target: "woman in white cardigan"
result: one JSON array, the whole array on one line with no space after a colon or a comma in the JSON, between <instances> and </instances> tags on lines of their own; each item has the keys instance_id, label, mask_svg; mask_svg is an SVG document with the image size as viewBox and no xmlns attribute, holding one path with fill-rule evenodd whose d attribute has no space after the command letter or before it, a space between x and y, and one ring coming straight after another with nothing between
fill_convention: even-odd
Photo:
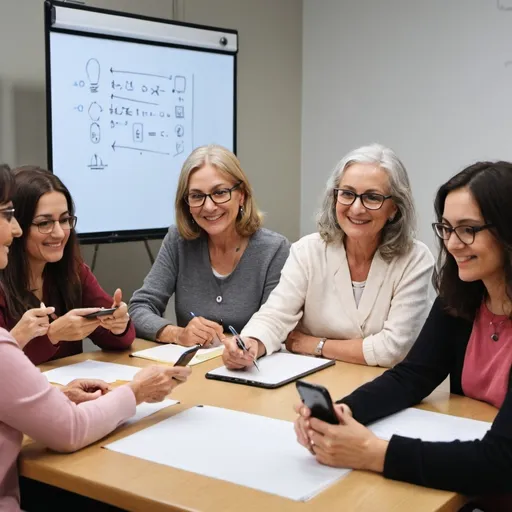
<instances>
[{"instance_id":1,"label":"woman in white cardigan","mask_svg":"<svg viewBox=\"0 0 512 512\"><path fill-rule=\"evenodd\" d=\"M424 244L414 239L415 211L408 177L404 166L392 150L376 143L352 151L339 162L327 183L323 206L318 219L319 232L302 238L292 246L289 257L282 270L280 281L263 306L252 317L241 333L250 353L243 353L232 339L225 339L224 363L231 369L241 369L252 364L253 359L279 350L284 340L289 351L301 354L313 355L355 363L390 367L403 359L417 337L430 309L428 290L434 263L433 256Z\"/></svg>"}]
</instances>

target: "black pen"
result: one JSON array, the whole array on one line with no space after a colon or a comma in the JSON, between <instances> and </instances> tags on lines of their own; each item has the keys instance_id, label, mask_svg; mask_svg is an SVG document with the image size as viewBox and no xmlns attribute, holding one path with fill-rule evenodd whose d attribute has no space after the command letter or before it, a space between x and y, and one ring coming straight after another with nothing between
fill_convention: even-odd
<instances>
[{"instance_id":1,"label":"black pen","mask_svg":"<svg viewBox=\"0 0 512 512\"><path fill-rule=\"evenodd\" d=\"M235 329L230 325L228 327L235 339L238 347L245 352L249 353L248 349L243 340L239 335ZM256 358L253 358L253 363L259 372L260 371L259 367L256 361Z\"/></svg>"}]
</instances>

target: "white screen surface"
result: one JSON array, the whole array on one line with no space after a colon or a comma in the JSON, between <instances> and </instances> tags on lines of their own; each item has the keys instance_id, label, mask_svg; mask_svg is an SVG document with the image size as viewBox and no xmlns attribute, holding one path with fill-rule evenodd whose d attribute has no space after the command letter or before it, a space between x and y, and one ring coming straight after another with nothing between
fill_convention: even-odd
<instances>
[{"instance_id":1,"label":"white screen surface","mask_svg":"<svg viewBox=\"0 0 512 512\"><path fill-rule=\"evenodd\" d=\"M194 147L215 142L233 150L234 138L234 85L235 57L231 55L52 32L50 38L51 118L52 134L52 170L69 189L75 202L78 219L77 232L88 234L165 228L174 223L174 201L178 177L183 163Z\"/></svg>"}]
</instances>

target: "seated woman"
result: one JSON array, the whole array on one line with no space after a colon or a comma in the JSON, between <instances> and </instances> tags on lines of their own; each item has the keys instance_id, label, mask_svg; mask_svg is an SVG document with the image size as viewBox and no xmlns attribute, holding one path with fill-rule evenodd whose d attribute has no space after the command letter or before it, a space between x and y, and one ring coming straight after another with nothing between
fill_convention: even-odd
<instances>
[{"instance_id":1,"label":"seated woman","mask_svg":"<svg viewBox=\"0 0 512 512\"><path fill-rule=\"evenodd\" d=\"M432 255L424 244L414 239L415 212L407 172L393 150L374 144L351 151L340 161L328 181L318 223L319 233L306 236L292 245L290 256L283 269L280 281L266 303L251 319L242 332L249 346L249 354L241 352L230 338L225 341L227 348L223 355L225 364L234 369L251 365L252 358L277 351L284 340L289 351L355 363L390 367L403 359L417 336L429 311L428 287L434 262Z\"/></svg>"},{"instance_id":2,"label":"seated woman","mask_svg":"<svg viewBox=\"0 0 512 512\"><path fill-rule=\"evenodd\" d=\"M0 327L8 329L32 362L36 364L82 352L82 340L87 336L102 349L117 350L128 348L134 340L135 331L129 319L126 305L122 300L121 290L116 290L113 299L103 290L90 270L81 259L75 228L77 220L71 195L60 179L49 171L29 166L13 170L16 186L12 197L17 217L24 235L14 240L10 248L11 263L0 276ZM118 307L112 315L89 319L83 317L87 314L102 308ZM55 309L50 322L45 304Z\"/></svg>"},{"instance_id":3,"label":"seated woman","mask_svg":"<svg viewBox=\"0 0 512 512\"><path fill-rule=\"evenodd\" d=\"M230 324L239 331L264 302L279 281L280 273L289 252L289 241L283 236L261 227L262 217L253 198L252 188L235 155L221 146L211 145L196 148L184 163L179 179L175 202L176 226L171 227L164 240L156 260L145 280L142 288L135 292L130 302L129 312L135 324L137 335L147 339L187 346L197 344L209 346L221 338ZM162 317L168 302L174 293L177 325Z\"/></svg>"},{"instance_id":4,"label":"seated woman","mask_svg":"<svg viewBox=\"0 0 512 512\"><path fill-rule=\"evenodd\" d=\"M308 420L309 412L306 407L296 407L302 415L296 423L297 438L305 446L311 448L320 462L334 466L373 470L389 478L470 495L512 493L512 390L510 384L512 357L512 210L509 203L512 193L512 164L507 162L481 162L466 168L439 188L435 202L437 221L433 226L436 234L441 240L439 263L434 282L439 295L415 344L403 362L341 400L336 409L342 424L325 430L326 425L314 419ZM363 425L417 404L434 390L449 374L451 393L463 395L494 405L499 411L491 428L482 440L466 442L425 442L396 435L388 442L378 438ZM499 510L495 503L484 510ZM512 500L508 500L507 510L512 510Z\"/></svg>"},{"instance_id":5,"label":"seated woman","mask_svg":"<svg viewBox=\"0 0 512 512\"><path fill-rule=\"evenodd\" d=\"M19 511L18 477L16 460L22 445L23 434L27 434L33 439L44 443L54 450L65 452L75 451L107 435L122 422L135 414L136 405L143 402L162 401L173 388L187 379L191 369L182 367L152 366L139 371L131 383L119 387L94 400L80 398L81 405L75 404L56 388L50 385L47 379L24 355L14 338L5 330L0 327L0 425L0 511ZM7 168L0 166L0 269L4 269L8 261L9 248L16 237L20 237L22 232L16 219L11 196L14 185L13 177Z\"/></svg>"}]
</instances>

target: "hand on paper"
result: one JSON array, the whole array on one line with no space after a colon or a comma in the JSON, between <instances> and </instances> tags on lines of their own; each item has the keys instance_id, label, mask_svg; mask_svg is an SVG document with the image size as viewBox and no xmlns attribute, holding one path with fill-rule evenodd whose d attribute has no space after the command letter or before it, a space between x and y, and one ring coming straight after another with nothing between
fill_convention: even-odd
<instances>
[{"instance_id":1,"label":"hand on paper","mask_svg":"<svg viewBox=\"0 0 512 512\"><path fill-rule=\"evenodd\" d=\"M114 334L117 335L123 334L126 330L130 318L128 312L128 307L126 303L122 301L122 290L118 288L114 294L114 299L111 308L117 308L115 312L111 315L107 316L98 317L100 321L100 325Z\"/></svg>"},{"instance_id":2,"label":"hand on paper","mask_svg":"<svg viewBox=\"0 0 512 512\"><path fill-rule=\"evenodd\" d=\"M300 414L294 425L298 442L314 454L318 462L329 466L338 467L370 470L378 472L383 472L385 455L388 443L378 438L368 429L355 420L349 407L344 404L336 404L334 407L340 423L339 425L332 425L312 417L308 408L301 404L294 408Z\"/></svg>"},{"instance_id":3,"label":"hand on paper","mask_svg":"<svg viewBox=\"0 0 512 512\"><path fill-rule=\"evenodd\" d=\"M238 347L234 337L226 337L221 340L225 344L225 349L222 355L223 361L226 368L233 370L246 368L253 365L253 361L265 353L265 348L261 342L253 338L248 338L244 337L243 340L249 352L245 352Z\"/></svg>"},{"instance_id":4,"label":"hand on paper","mask_svg":"<svg viewBox=\"0 0 512 512\"><path fill-rule=\"evenodd\" d=\"M61 390L70 400L76 404L96 399L110 391L111 389L108 383L98 379L75 379L61 389Z\"/></svg>"},{"instance_id":5,"label":"hand on paper","mask_svg":"<svg viewBox=\"0 0 512 512\"><path fill-rule=\"evenodd\" d=\"M84 315L96 312L102 308L81 308L74 309L62 316L51 315L54 320L50 325L47 333L48 337L54 345L61 341L75 341L82 340L96 329L100 324L99 318L89 319L84 318Z\"/></svg>"},{"instance_id":6,"label":"hand on paper","mask_svg":"<svg viewBox=\"0 0 512 512\"><path fill-rule=\"evenodd\" d=\"M191 346L199 344L205 348L209 348L219 344L219 340L223 337L223 330L222 326L215 322L211 321L199 316L193 317L185 328L181 330L176 340L177 344L184 346Z\"/></svg>"},{"instance_id":7,"label":"hand on paper","mask_svg":"<svg viewBox=\"0 0 512 512\"><path fill-rule=\"evenodd\" d=\"M319 341L319 338L308 335L296 330L290 332L285 342L286 349L290 352L298 354L309 355L315 354L314 353Z\"/></svg>"},{"instance_id":8,"label":"hand on paper","mask_svg":"<svg viewBox=\"0 0 512 512\"><path fill-rule=\"evenodd\" d=\"M50 325L48 315L54 314L55 308L51 307L46 307L42 304L43 307L31 309L25 312L21 318L11 331L11 335L15 338L21 349L31 340L36 337L46 335Z\"/></svg>"},{"instance_id":9,"label":"hand on paper","mask_svg":"<svg viewBox=\"0 0 512 512\"><path fill-rule=\"evenodd\" d=\"M191 373L191 369L188 367L150 366L143 369L136 374L132 382L129 384L133 391L138 405L143 402L153 403L163 401L173 389L180 384L185 382Z\"/></svg>"}]
</instances>

